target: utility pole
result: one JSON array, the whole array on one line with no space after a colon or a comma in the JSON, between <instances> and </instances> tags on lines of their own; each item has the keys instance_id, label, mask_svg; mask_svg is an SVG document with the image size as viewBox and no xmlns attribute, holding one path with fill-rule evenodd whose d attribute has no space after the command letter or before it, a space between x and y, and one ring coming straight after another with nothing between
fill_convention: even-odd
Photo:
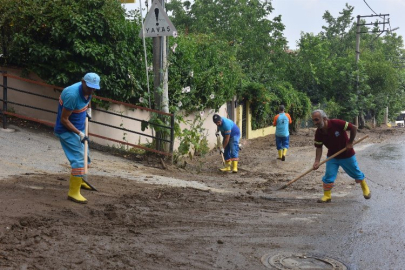
<instances>
[{"instance_id":1,"label":"utility pole","mask_svg":"<svg viewBox=\"0 0 405 270\"><path fill-rule=\"evenodd\" d=\"M357 72L358 70L358 64L360 57L360 34L363 33L380 33L380 36L383 32L387 32L390 30L385 30L385 24L389 24L389 18L387 22L385 17L390 15L388 14L380 14L378 15L368 15L362 16L358 15L357 18L357 22L356 27L357 25L356 34L356 60ZM357 102L359 110L359 114L355 119L355 125L359 127L359 121L362 128L364 125L364 116L362 110L361 102ZM375 17L377 16L384 19L382 23L378 21L374 23L366 23L360 24L361 18L370 17ZM380 25L381 23L383 26L383 30L373 31L368 31L361 32L361 26L372 25L372 26L376 26ZM357 73L356 82L356 89L357 99L358 99L361 93L360 94L359 85L359 73Z\"/></svg>"},{"instance_id":2,"label":"utility pole","mask_svg":"<svg viewBox=\"0 0 405 270\"><path fill-rule=\"evenodd\" d=\"M169 114L169 107L168 84L168 72L167 49L166 43L167 37L165 36L158 36L153 38L153 59L154 81L154 91L155 109ZM163 148L167 148L170 146L168 144L164 144L161 140L156 140L156 150L163 150ZM170 139L170 135L165 136L163 132L157 132L156 135L159 139L160 138ZM165 0L158 0L164 11L165 5ZM157 19L159 16L159 11L156 7L155 12Z\"/></svg>"},{"instance_id":3,"label":"utility pole","mask_svg":"<svg viewBox=\"0 0 405 270\"><path fill-rule=\"evenodd\" d=\"M171 22L164 9L165 0L153 0L150 8L146 16L139 35L141 38L149 37L153 37L153 57L154 87L154 109L165 113L169 113L168 81L168 73L166 36L177 36L177 32L174 26ZM169 147L169 145L165 145L162 141L164 133L160 132L156 132L156 149L161 150L165 147ZM166 121L165 117L161 116L161 121ZM166 140L170 139L168 134Z\"/></svg>"},{"instance_id":4,"label":"utility pole","mask_svg":"<svg viewBox=\"0 0 405 270\"><path fill-rule=\"evenodd\" d=\"M162 110L163 90L163 77L164 79L163 71L164 67L163 66L164 56L163 58L164 41L164 37L160 36L156 36L158 37L153 37L153 61L154 83L154 109L160 111ZM163 146L161 139L157 139L155 146L157 150L162 150ZM162 138L162 132L157 131L155 136L158 138ZM157 19L159 15L159 10L155 8L155 12ZM164 9L164 0L159 0L159 2Z\"/></svg>"},{"instance_id":5,"label":"utility pole","mask_svg":"<svg viewBox=\"0 0 405 270\"><path fill-rule=\"evenodd\" d=\"M161 41L163 37L159 36L157 37L153 37L153 61L154 83L154 109L157 110L161 110L161 94L159 90L162 84L162 80L163 76L162 76L161 72L163 69L162 43Z\"/></svg>"},{"instance_id":6,"label":"utility pole","mask_svg":"<svg viewBox=\"0 0 405 270\"><path fill-rule=\"evenodd\" d=\"M356 67L358 72L358 65L360 53L360 28L361 28L360 24L360 20L361 16L359 14L357 17L357 21L356 40ZM359 74L357 71L356 85L357 99L359 95ZM358 127L359 122L359 118L360 117L356 116L354 121L356 126Z\"/></svg>"}]
</instances>

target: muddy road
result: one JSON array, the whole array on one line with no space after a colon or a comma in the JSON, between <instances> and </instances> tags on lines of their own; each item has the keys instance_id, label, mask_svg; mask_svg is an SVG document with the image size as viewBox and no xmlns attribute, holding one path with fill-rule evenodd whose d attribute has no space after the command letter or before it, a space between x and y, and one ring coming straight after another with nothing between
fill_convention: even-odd
<instances>
[{"instance_id":1,"label":"muddy road","mask_svg":"<svg viewBox=\"0 0 405 270\"><path fill-rule=\"evenodd\" d=\"M49 129L33 125L17 125L13 133L0 131L1 150L0 165L0 269L278 269L289 269L287 264L270 265L271 258L283 254L325 257L326 261L318 261L313 269L334 269L329 259L334 259L348 269L403 269L405 235L401 231L405 221L402 209L404 184L403 180L405 151L402 147L405 139L405 128L382 128L360 131L358 139L367 134L371 137L355 147L360 167L366 175L372 194L371 200L364 200L360 187L343 172L339 173L332 195L332 203L319 205L316 201L322 194L321 178L325 168L310 173L284 190L275 190L311 167L314 157L313 130L305 129L291 136L291 147L285 162L277 160L273 136L243 142L239 174L222 174L217 171L221 164L221 158L215 151L204 157L183 160L180 165L168 165L164 170L159 160L146 156L129 156L91 149L92 161L88 179L100 192L81 192L90 202L86 205L79 205L67 200L69 166L58 141ZM302 260L300 269L312 261Z\"/></svg>"}]
</instances>

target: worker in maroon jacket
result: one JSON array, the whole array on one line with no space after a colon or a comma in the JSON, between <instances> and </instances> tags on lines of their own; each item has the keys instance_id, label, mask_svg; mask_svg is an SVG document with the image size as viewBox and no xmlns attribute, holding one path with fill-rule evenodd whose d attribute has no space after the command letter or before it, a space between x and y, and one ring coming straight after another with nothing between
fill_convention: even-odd
<instances>
[{"instance_id":1,"label":"worker in maroon jacket","mask_svg":"<svg viewBox=\"0 0 405 270\"><path fill-rule=\"evenodd\" d=\"M346 147L348 149L334 158L326 162L326 172L322 179L323 183L324 195L318 202L323 203L331 201L331 189L333 188L339 167L340 165L347 174L360 184L363 191L363 195L365 199L371 199L371 193L367 184L363 173L358 166L353 147L353 142L357 133L357 127L349 122L337 119L329 119L323 110L316 110L312 112L312 120L317 129L315 135L315 139L314 143L316 148L316 155L313 167L314 171L318 169L322 153L322 146L325 145L328 149L327 157L331 156ZM348 136L346 131L350 131L350 139Z\"/></svg>"}]
</instances>

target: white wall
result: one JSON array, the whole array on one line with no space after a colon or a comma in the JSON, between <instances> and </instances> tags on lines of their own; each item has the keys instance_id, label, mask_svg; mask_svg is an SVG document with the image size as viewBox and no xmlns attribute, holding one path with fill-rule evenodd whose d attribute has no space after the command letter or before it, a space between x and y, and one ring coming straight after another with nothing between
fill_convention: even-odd
<instances>
[{"instance_id":1,"label":"white wall","mask_svg":"<svg viewBox=\"0 0 405 270\"><path fill-rule=\"evenodd\" d=\"M7 95L7 101L13 102L49 110L52 111L57 112L59 95L61 91L53 88L34 84L12 78L7 78L7 86L13 88L58 99L56 100L52 100L19 92L8 88ZM56 118L56 114L46 112L12 104L8 104L8 111L24 115L30 117L35 118L49 122L54 123ZM0 70L6 70L9 75L21 76L21 71L17 69L7 68L0 68ZM42 81L39 77L32 73L30 73L27 79L38 81ZM0 87L0 95L3 100L3 87ZM3 109L3 102L0 101L1 109ZM4 85L3 77L0 80Z\"/></svg>"},{"instance_id":2,"label":"white wall","mask_svg":"<svg viewBox=\"0 0 405 270\"><path fill-rule=\"evenodd\" d=\"M142 144L146 144L151 141L154 139L130 132L117 129L90 122L89 125L89 132L109 138L137 145ZM123 128L147 135L152 135L152 131L150 127L144 131L141 130L141 122L137 121L95 110L92 110L92 120L118 127ZM122 105L111 104L107 111L113 112L121 115L147 121L150 119L150 115L148 111L137 109L132 109ZM91 140L99 144L104 145L119 147L121 144L92 136ZM107 109L99 108L103 111ZM127 148L132 146L123 146Z\"/></svg>"},{"instance_id":3,"label":"white wall","mask_svg":"<svg viewBox=\"0 0 405 270\"><path fill-rule=\"evenodd\" d=\"M204 120L203 123L202 127L206 130L204 135L207 134L207 139L209 148L211 149L215 147L217 142L217 140L215 134L217 130L217 127L213 121L212 118L215 113L216 112L212 109L207 109L203 111L203 115L202 119ZM226 104L222 105L224 106L221 106L217 113L222 116L227 117L226 110ZM189 120L192 122L194 118L196 115L200 115L200 112L197 112L185 117L185 119ZM174 149L177 149L180 143L179 138L175 139ZM183 129L188 128L190 127L184 124L179 125Z\"/></svg>"}]
</instances>

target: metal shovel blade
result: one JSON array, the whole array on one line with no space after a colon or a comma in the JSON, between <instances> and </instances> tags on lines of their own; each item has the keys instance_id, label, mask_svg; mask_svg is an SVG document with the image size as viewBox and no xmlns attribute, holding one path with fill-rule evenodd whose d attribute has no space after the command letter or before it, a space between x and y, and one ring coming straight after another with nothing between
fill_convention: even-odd
<instances>
[{"instance_id":1,"label":"metal shovel blade","mask_svg":"<svg viewBox=\"0 0 405 270\"><path fill-rule=\"evenodd\" d=\"M98 191L96 188L87 181L87 175L83 176L85 177L82 177L83 182L87 184L92 190L97 191Z\"/></svg>"}]
</instances>

